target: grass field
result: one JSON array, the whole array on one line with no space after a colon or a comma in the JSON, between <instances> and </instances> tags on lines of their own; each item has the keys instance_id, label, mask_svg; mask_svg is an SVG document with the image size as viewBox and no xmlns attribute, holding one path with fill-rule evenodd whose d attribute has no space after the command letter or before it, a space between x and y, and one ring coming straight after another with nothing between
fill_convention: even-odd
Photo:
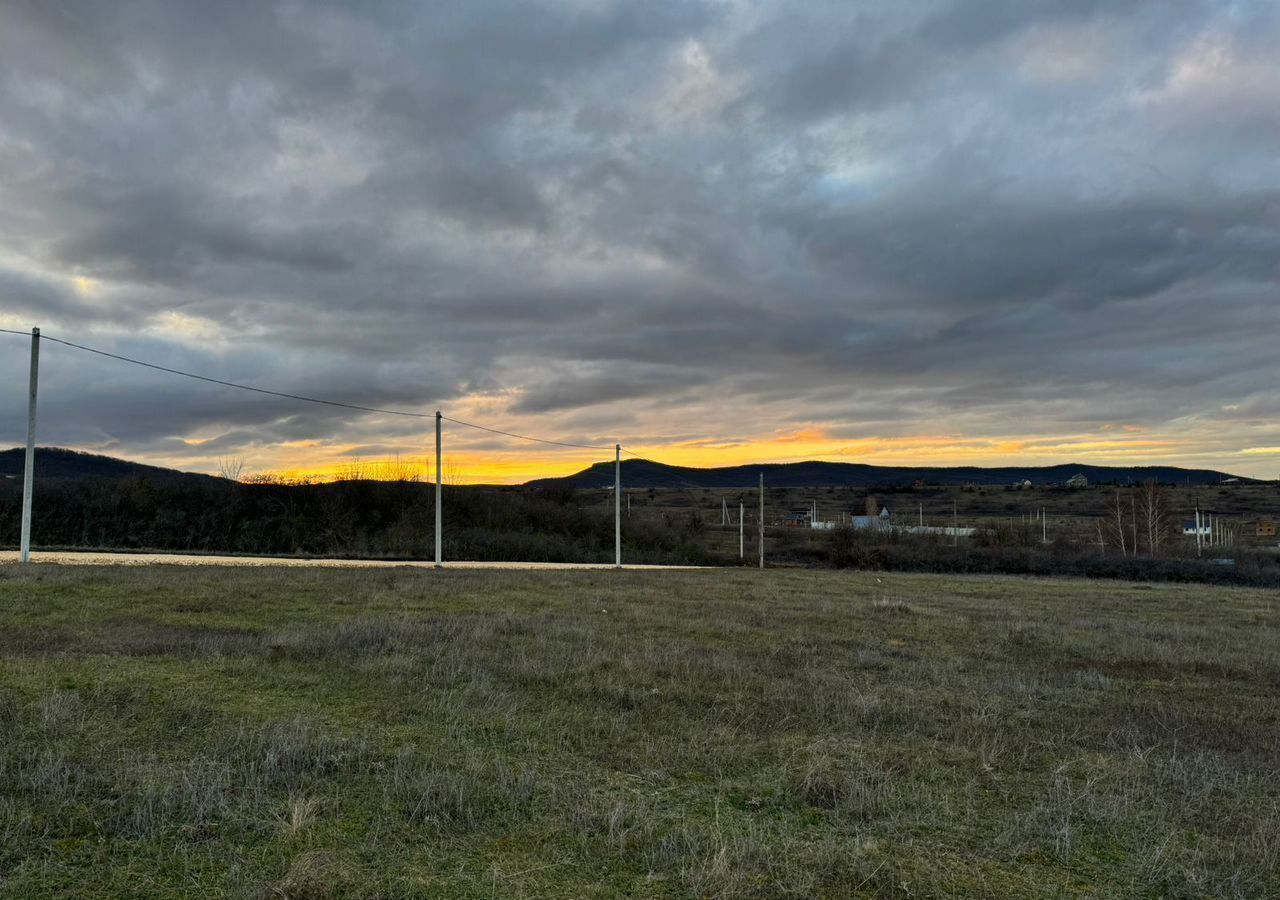
<instances>
[{"instance_id":1,"label":"grass field","mask_svg":"<svg viewBox=\"0 0 1280 900\"><path fill-rule=\"evenodd\" d=\"M1280 597L1244 589L792 571L566 572L113 569L4 566L0 568L0 889L3 897L892 897L1280 896Z\"/></svg>"}]
</instances>

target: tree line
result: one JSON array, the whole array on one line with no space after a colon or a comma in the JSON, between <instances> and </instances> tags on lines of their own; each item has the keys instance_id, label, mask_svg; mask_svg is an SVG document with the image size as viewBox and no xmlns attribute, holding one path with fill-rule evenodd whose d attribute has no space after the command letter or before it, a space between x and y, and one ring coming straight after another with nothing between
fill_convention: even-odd
<instances>
[{"instance_id":1,"label":"tree line","mask_svg":"<svg viewBox=\"0 0 1280 900\"><path fill-rule=\"evenodd\" d=\"M409 481L352 480L327 483L240 483L211 479L130 477L117 479L38 479L31 536L34 547L414 559L432 558L434 551L434 485ZM613 560L613 516L601 507L582 505L575 491L560 489L541 491L445 485L443 543L446 559L572 562L609 562ZM699 563L711 561L685 523L629 521L624 522L624 547L628 562ZM21 482L7 478L0 483L0 543L12 547L19 543Z\"/></svg>"}]
</instances>

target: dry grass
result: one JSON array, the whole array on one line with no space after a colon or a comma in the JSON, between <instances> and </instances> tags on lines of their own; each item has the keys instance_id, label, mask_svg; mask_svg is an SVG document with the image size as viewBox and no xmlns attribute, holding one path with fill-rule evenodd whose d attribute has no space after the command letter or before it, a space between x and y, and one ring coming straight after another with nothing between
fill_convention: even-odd
<instances>
[{"instance_id":1,"label":"dry grass","mask_svg":"<svg viewBox=\"0 0 1280 900\"><path fill-rule=\"evenodd\" d=\"M2 568L0 577L0 895L18 897L367 897L1264 896L1280 894L1280 615L1275 594L1241 589L796 572L477 572L94 569Z\"/></svg>"}]
</instances>

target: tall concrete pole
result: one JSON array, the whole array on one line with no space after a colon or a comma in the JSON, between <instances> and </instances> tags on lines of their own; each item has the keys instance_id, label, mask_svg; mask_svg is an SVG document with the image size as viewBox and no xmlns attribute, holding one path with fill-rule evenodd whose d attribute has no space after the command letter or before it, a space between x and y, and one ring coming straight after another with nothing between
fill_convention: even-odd
<instances>
[{"instance_id":1,"label":"tall concrete pole","mask_svg":"<svg viewBox=\"0 0 1280 900\"><path fill-rule=\"evenodd\" d=\"M765 504L764 475L761 471L759 478L759 522L758 526L759 542L759 567L764 570L765 564L765 551L764 547L765 531Z\"/></svg>"},{"instance_id":2,"label":"tall concrete pole","mask_svg":"<svg viewBox=\"0 0 1280 900\"><path fill-rule=\"evenodd\" d=\"M436 448L435 511L435 568L443 568L442 548L442 412L436 411Z\"/></svg>"},{"instance_id":3,"label":"tall concrete pole","mask_svg":"<svg viewBox=\"0 0 1280 900\"><path fill-rule=\"evenodd\" d=\"M20 560L24 563L29 561L30 555L35 448L36 412L37 406L38 370L40 328L32 328L30 357L29 398L27 440L24 467L23 497L21 521Z\"/></svg>"},{"instance_id":4,"label":"tall concrete pole","mask_svg":"<svg viewBox=\"0 0 1280 900\"><path fill-rule=\"evenodd\" d=\"M620 461L621 451L620 444L615 444L615 568L622 568L621 514L621 478Z\"/></svg>"}]
</instances>

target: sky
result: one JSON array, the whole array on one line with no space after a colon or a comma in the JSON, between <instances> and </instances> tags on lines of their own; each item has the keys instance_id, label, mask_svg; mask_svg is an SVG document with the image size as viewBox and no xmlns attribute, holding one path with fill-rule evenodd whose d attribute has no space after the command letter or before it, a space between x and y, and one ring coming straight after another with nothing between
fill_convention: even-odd
<instances>
[{"instance_id":1,"label":"sky","mask_svg":"<svg viewBox=\"0 0 1280 900\"><path fill-rule=\"evenodd\" d=\"M1275 479L1280 468L1280 5L1268 0L834 0L468 0L464 3L115 0L0 0L0 328L30 330L216 378L358 405L431 413L565 442L627 449L657 460L704 466L816 458L886 464L1172 463ZM43 343L38 441L204 472L238 458L249 472L339 473L360 462L396 457L416 465L433 453L433 422L307 404L184 379ZM445 469L455 481L511 481L572 471L612 454L514 440L449 423ZM24 442L28 339L0 334L0 445Z\"/></svg>"}]
</instances>

